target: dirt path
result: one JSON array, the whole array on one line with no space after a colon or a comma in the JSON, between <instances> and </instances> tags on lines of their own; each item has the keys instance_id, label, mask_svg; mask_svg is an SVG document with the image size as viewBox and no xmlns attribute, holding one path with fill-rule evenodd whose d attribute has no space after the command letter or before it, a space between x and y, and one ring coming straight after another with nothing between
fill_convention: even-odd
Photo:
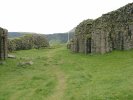
<instances>
[{"instance_id":1,"label":"dirt path","mask_svg":"<svg viewBox=\"0 0 133 100\"><path fill-rule=\"evenodd\" d=\"M64 93L66 88L66 81L64 73L60 70L56 68L55 67L54 71L57 78L58 82L53 94L49 97L48 98L47 100L63 100Z\"/></svg>"},{"instance_id":2,"label":"dirt path","mask_svg":"<svg viewBox=\"0 0 133 100\"><path fill-rule=\"evenodd\" d=\"M66 88L66 78L65 73L57 66L59 65L53 65L51 64L52 69L51 73L52 71L54 75L55 74L58 81L53 93L54 94L52 94L46 99L49 100L63 100L64 93ZM49 60L51 61L53 56L54 56L54 55L56 51L54 50L53 52L52 50L48 53L51 55L48 55Z\"/></svg>"}]
</instances>

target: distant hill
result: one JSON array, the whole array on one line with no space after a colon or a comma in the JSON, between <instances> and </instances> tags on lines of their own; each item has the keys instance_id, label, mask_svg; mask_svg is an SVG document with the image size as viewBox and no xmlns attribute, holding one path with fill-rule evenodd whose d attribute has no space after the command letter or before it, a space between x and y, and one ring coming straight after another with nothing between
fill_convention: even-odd
<instances>
[{"instance_id":1,"label":"distant hill","mask_svg":"<svg viewBox=\"0 0 133 100\"><path fill-rule=\"evenodd\" d=\"M73 29L68 32L65 33L60 33L48 34L44 34L49 42L50 44L63 43L67 43L68 39L68 34L69 32L69 38L70 40L73 36L75 29L74 27ZM15 38L23 36L27 34L36 34L38 33L24 32L8 32L8 38Z\"/></svg>"},{"instance_id":2,"label":"distant hill","mask_svg":"<svg viewBox=\"0 0 133 100\"><path fill-rule=\"evenodd\" d=\"M8 32L8 38L15 38L23 36L27 34L35 34L37 33L27 32Z\"/></svg>"},{"instance_id":3,"label":"distant hill","mask_svg":"<svg viewBox=\"0 0 133 100\"><path fill-rule=\"evenodd\" d=\"M47 38L50 44L63 43L67 43L68 41L68 34L69 32L69 39L72 39L73 36L75 31L75 28L74 28L68 32L65 33L58 33L50 34L46 34L46 38Z\"/></svg>"},{"instance_id":4,"label":"distant hill","mask_svg":"<svg viewBox=\"0 0 133 100\"><path fill-rule=\"evenodd\" d=\"M68 39L68 33L55 33L53 34L46 34L46 38L47 38L50 44L57 43L67 43ZM71 39L73 35L73 33L69 33L69 39Z\"/></svg>"},{"instance_id":5,"label":"distant hill","mask_svg":"<svg viewBox=\"0 0 133 100\"><path fill-rule=\"evenodd\" d=\"M8 32L8 38L14 38L23 36L25 34L22 34L18 32Z\"/></svg>"}]
</instances>

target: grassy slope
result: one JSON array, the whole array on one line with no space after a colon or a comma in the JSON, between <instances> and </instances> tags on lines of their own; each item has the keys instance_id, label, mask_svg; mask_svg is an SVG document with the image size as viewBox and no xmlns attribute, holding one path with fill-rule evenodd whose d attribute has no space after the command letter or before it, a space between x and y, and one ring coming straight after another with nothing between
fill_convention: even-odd
<instances>
[{"instance_id":1,"label":"grassy slope","mask_svg":"<svg viewBox=\"0 0 133 100\"><path fill-rule=\"evenodd\" d=\"M114 52L102 55L88 55L71 53L63 47L60 48L43 50L29 50L19 51L15 53L18 59L8 59L5 65L0 65L0 100L132 100L133 98L133 50L129 51L114 51ZM23 67L17 66L18 61L31 60L35 63L31 66Z\"/></svg>"}]
</instances>

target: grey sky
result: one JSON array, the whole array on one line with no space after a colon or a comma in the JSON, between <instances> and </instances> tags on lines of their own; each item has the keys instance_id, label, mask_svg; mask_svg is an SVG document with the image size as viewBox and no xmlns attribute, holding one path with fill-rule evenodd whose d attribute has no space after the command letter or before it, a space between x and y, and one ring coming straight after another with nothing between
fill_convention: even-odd
<instances>
[{"instance_id":1,"label":"grey sky","mask_svg":"<svg viewBox=\"0 0 133 100\"><path fill-rule=\"evenodd\" d=\"M0 9L0 26L6 28L10 31L14 31L33 32L48 34L51 33L66 32L70 30L82 21L89 18L94 19L101 16L103 14L119 8L127 4L132 2L132 0L0 0L1 4Z\"/></svg>"}]
</instances>

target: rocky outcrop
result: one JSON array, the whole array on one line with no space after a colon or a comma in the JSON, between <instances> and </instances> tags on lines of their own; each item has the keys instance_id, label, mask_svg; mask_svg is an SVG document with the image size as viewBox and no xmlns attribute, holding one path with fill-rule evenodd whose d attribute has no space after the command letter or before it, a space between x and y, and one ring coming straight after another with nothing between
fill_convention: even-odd
<instances>
[{"instance_id":1,"label":"rocky outcrop","mask_svg":"<svg viewBox=\"0 0 133 100\"><path fill-rule=\"evenodd\" d=\"M93 20L89 19L82 22L76 27L75 34L73 38L68 45L68 48L75 52L79 52L87 54L88 53L101 53L101 54L109 52L113 50L128 50L133 48L133 3L131 3L115 11L113 11L103 15L95 20Z\"/></svg>"},{"instance_id":2,"label":"rocky outcrop","mask_svg":"<svg viewBox=\"0 0 133 100\"><path fill-rule=\"evenodd\" d=\"M8 58L7 57L7 37L8 31L6 29L0 28L0 60Z\"/></svg>"}]
</instances>

